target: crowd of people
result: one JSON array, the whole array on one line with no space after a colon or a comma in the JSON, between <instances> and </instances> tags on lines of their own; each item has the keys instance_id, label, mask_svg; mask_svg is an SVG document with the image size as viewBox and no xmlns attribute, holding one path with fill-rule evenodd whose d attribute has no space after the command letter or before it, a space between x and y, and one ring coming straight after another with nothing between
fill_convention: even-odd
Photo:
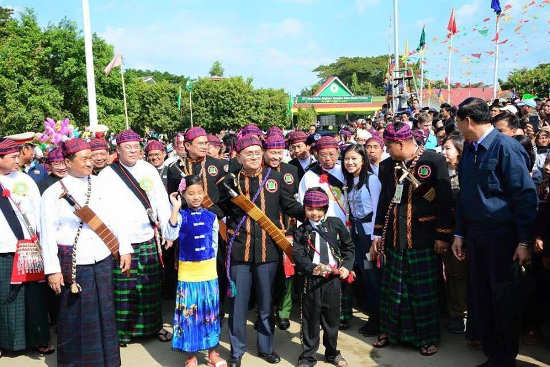
<instances>
[{"instance_id":1,"label":"crowd of people","mask_svg":"<svg viewBox=\"0 0 550 367\"><path fill-rule=\"evenodd\" d=\"M315 366L322 328L325 361L340 367L349 365L337 346L339 331L358 326L361 335L378 337L372 346L381 348L400 343L412 345L425 357L438 353L442 316L450 333L463 334L471 348L482 348L488 359L482 366L513 367L520 343L540 343L550 282L550 154L550 99L486 101L470 97L457 106L442 104L439 110L423 107L413 97L408 107L394 114L384 108L370 118L347 122L337 130L315 127L285 131L275 126L264 132L252 123L239 130L208 134L201 126L176 134L170 142L142 137L130 129L111 135L94 131L88 139L72 138L51 145L42 153L31 135L6 136L0 140L0 229L0 358L4 353L35 349L42 355L57 352L58 366L120 366L120 350L138 338L153 336L185 354L185 367L198 366L201 351L206 351L209 367L238 367L247 350L246 327L250 309L255 309L258 355L270 365L281 361L274 347L275 329L288 330L293 309L299 317L302 352L296 359L298 367ZM217 352L222 327L227 327L231 348L227 362ZM174 299L174 319L162 319L162 298ZM353 307L366 313L367 323L354 326ZM50 326L56 324L57 347L50 344ZM163 320L173 323L172 331L163 328Z\"/></svg>"}]
</instances>

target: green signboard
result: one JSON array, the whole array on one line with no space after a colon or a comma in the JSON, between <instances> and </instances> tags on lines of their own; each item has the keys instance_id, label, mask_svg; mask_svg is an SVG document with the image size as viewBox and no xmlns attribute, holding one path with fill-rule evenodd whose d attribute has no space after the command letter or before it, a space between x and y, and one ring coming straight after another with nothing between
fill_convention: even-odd
<instances>
[{"instance_id":1,"label":"green signboard","mask_svg":"<svg viewBox=\"0 0 550 367\"><path fill-rule=\"evenodd\" d=\"M372 96L319 96L309 97L297 96L296 99L296 103L372 103Z\"/></svg>"}]
</instances>

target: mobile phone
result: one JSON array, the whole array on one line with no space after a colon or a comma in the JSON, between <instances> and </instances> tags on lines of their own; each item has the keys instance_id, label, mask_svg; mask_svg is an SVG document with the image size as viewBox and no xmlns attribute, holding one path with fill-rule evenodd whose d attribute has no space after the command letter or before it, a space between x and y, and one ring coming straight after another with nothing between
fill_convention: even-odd
<instances>
[{"instance_id":1,"label":"mobile phone","mask_svg":"<svg viewBox=\"0 0 550 367\"><path fill-rule=\"evenodd\" d=\"M539 129L539 119L538 115L531 115L533 116L529 116L529 123L533 128L533 130L535 134L538 133Z\"/></svg>"}]
</instances>

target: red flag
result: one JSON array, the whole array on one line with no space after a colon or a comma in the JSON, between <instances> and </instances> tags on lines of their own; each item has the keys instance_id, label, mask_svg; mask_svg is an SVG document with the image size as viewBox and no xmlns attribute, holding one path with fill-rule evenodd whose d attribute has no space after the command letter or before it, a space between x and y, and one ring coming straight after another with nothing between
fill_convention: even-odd
<instances>
[{"instance_id":1,"label":"red flag","mask_svg":"<svg viewBox=\"0 0 550 367\"><path fill-rule=\"evenodd\" d=\"M478 60L481 56L481 53L474 53L470 55L473 55L471 56L478 58Z\"/></svg>"},{"instance_id":2,"label":"red flag","mask_svg":"<svg viewBox=\"0 0 550 367\"><path fill-rule=\"evenodd\" d=\"M504 44L508 42L508 39L503 40L505 41L499 42L499 46L500 45Z\"/></svg>"},{"instance_id":3,"label":"red flag","mask_svg":"<svg viewBox=\"0 0 550 367\"><path fill-rule=\"evenodd\" d=\"M487 18L483 19L483 22L487 22L491 19L490 18Z\"/></svg>"},{"instance_id":4,"label":"red flag","mask_svg":"<svg viewBox=\"0 0 550 367\"><path fill-rule=\"evenodd\" d=\"M454 35L457 33L457 29L455 17L454 13L454 9L453 7L452 11L447 28L447 29L450 33L450 35Z\"/></svg>"},{"instance_id":5,"label":"red flag","mask_svg":"<svg viewBox=\"0 0 550 367\"><path fill-rule=\"evenodd\" d=\"M498 42L499 38L499 33L497 32L495 36L491 41L494 42Z\"/></svg>"}]
</instances>

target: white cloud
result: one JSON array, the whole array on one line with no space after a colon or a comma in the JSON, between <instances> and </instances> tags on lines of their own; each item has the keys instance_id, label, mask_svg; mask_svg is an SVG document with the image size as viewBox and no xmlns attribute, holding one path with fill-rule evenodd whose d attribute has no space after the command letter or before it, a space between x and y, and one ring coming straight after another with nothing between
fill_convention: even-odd
<instances>
[{"instance_id":1,"label":"white cloud","mask_svg":"<svg viewBox=\"0 0 550 367\"><path fill-rule=\"evenodd\" d=\"M379 4L380 2L380 0L355 0L356 7L359 14L363 14L367 8L373 7Z\"/></svg>"},{"instance_id":2,"label":"white cloud","mask_svg":"<svg viewBox=\"0 0 550 367\"><path fill-rule=\"evenodd\" d=\"M462 23L463 23L468 20L472 17L476 15L476 14L479 10L480 7L479 0L477 0L472 3L465 4L460 7L456 12L457 23L461 22Z\"/></svg>"}]
</instances>

